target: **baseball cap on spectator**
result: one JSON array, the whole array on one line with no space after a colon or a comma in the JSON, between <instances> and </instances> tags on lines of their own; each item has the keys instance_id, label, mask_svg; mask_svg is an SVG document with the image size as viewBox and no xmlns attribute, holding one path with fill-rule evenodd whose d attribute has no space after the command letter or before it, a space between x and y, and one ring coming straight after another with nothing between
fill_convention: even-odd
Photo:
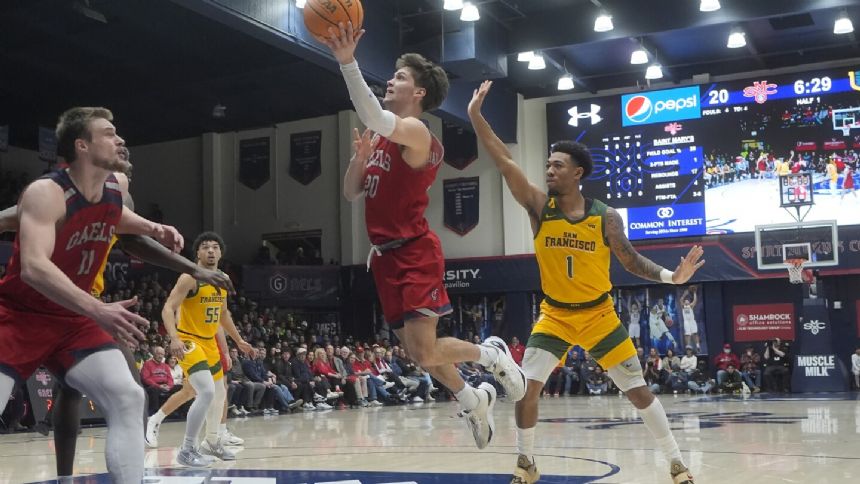
<instances>
[{"instance_id":1,"label":"baseball cap on spectator","mask_svg":"<svg viewBox=\"0 0 860 484\"><path fill-rule=\"evenodd\" d=\"M731 345L729 343L725 343L723 347L725 349L731 349Z\"/></svg>"},{"instance_id":2,"label":"baseball cap on spectator","mask_svg":"<svg viewBox=\"0 0 860 484\"><path fill-rule=\"evenodd\" d=\"M296 351L296 355L303 354L303 353L307 353L307 349L302 347L299 347Z\"/></svg>"},{"instance_id":3,"label":"baseball cap on spectator","mask_svg":"<svg viewBox=\"0 0 860 484\"><path fill-rule=\"evenodd\" d=\"M363 347L360 346L356 348L356 352L359 353L364 353L365 351Z\"/></svg>"}]
</instances>

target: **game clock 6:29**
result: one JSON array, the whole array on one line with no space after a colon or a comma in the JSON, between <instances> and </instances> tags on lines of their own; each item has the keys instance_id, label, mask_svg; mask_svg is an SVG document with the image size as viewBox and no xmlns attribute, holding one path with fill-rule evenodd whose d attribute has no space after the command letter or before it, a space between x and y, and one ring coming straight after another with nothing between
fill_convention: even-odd
<instances>
[{"instance_id":1,"label":"game clock 6:29","mask_svg":"<svg viewBox=\"0 0 860 484\"><path fill-rule=\"evenodd\" d=\"M800 95L814 94L831 91L832 85L832 81L830 77L824 76L822 77L815 77L808 80L799 79L794 82L794 90L795 94Z\"/></svg>"}]
</instances>

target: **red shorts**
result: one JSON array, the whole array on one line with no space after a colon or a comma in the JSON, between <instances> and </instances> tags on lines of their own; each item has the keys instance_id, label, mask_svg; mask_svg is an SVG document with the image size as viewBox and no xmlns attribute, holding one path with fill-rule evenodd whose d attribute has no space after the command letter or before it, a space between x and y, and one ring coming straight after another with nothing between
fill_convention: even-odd
<instances>
[{"instance_id":1,"label":"red shorts","mask_svg":"<svg viewBox=\"0 0 860 484\"><path fill-rule=\"evenodd\" d=\"M439 239L432 231L427 234L400 247L385 252L381 255L373 257L371 268L386 322L393 329L401 329L407 320L425 317L439 316L451 313L452 309L443 281L444 269L444 257Z\"/></svg>"},{"instance_id":2,"label":"red shorts","mask_svg":"<svg viewBox=\"0 0 860 484\"><path fill-rule=\"evenodd\" d=\"M77 362L91 353L105 349L117 347L115 340L92 320L81 316L71 317L46 315L35 313L16 311L0 305L0 371L23 383L38 367L44 365L57 377L62 379L67 371Z\"/></svg>"}]
</instances>

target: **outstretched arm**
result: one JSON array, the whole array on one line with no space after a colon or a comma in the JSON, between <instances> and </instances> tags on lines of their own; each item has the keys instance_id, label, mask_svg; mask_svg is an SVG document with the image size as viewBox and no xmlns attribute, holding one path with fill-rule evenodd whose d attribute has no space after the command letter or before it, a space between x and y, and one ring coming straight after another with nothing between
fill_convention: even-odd
<instances>
[{"instance_id":1,"label":"outstretched arm","mask_svg":"<svg viewBox=\"0 0 860 484\"><path fill-rule=\"evenodd\" d=\"M679 265L673 273L638 253L632 245L625 234L623 228L624 222L616 210L608 208L605 217L606 236L612 252L628 272L648 280L673 284L681 284L687 282L698 269L704 264L705 260L699 260L703 252L701 246L693 246L686 257L682 257Z\"/></svg>"},{"instance_id":2,"label":"outstretched arm","mask_svg":"<svg viewBox=\"0 0 860 484\"><path fill-rule=\"evenodd\" d=\"M8 232L17 231L18 227L17 205L5 209L0 212L0 233Z\"/></svg>"},{"instance_id":3,"label":"outstretched arm","mask_svg":"<svg viewBox=\"0 0 860 484\"><path fill-rule=\"evenodd\" d=\"M492 85L492 81L484 81L479 88L474 91L473 97L468 106L468 113L478 139L491 156L502 175L517 202L527 210L532 221L533 230L535 229L548 196L535 185L529 182L523 170L513 161L512 156L506 145L498 137L482 114L481 109L484 100Z\"/></svg>"},{"instance_id":4,"label":"outstretched arm","mask_svg":"<svg viewBox=\"0 0 860 484\"><path fill-rule=\"evenodd\" d=\"M337 28L329 27L329 37L318 37L319 41L329 47L339 64L357 115L365 126L398 144L408 148L404 153L404 161L412 167L417 169L425 166L429 157L431 142L431 133L422 121L413 117L402 118L391 111L384 110L364 79L354 55L358 42L365 32L363 29L355 31L351 22L345 25L341 23Z\"/></svg>"}]
</instances>

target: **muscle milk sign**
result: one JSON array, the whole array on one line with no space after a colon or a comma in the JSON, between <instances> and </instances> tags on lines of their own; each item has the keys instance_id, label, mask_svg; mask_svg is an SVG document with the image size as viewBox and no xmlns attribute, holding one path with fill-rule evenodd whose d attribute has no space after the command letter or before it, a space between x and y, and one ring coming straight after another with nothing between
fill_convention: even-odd
<instances>
[{"instance_id":1,"label":"muscle milk sign","mask_svg":"<svg viewBox=\"0 0 860 484\"><path fill-rule=\"evenodd\" d=\"M807 299L804 303L796 345L798 349L794 356L794 368L792 374L792 390L796 392L816 392L839 391L847 390L845 383L846 368L842 362L838 360L834 352L832 330L827 309L819 300L811 301Z\"/></svg>"}]
</instances>

